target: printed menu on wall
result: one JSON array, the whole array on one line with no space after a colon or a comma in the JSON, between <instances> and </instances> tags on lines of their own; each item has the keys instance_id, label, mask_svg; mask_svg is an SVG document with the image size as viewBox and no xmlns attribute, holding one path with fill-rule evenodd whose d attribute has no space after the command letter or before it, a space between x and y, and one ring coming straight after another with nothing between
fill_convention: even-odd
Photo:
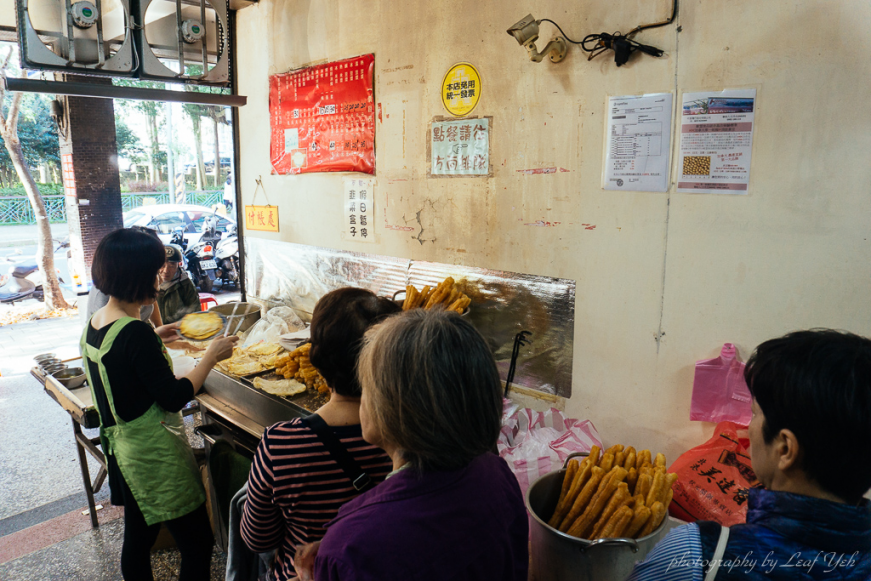
<instances>
[{"instance_id":1,"label":"printed menu on wall","mask_svg":"<svg viewBox=\"0 0 871 581\"><path fill-rule=\"evenodd\" d=\"M435 176L457 175L480 176L489 175L489 118L484 118L452 121L433 122L431 130L431 168L430 175Z\"/></svg>"},{"instance_id":2,"label":"printed menu on wall","mask_svg":"<svg viewBox=\"0 0 871 581\"><path fill-rule=\"evenodd\" d=\"M374 55L371 54L270 76L269 102L271 130L271 159L275 174L295 174L315 172L353 171L373 174L375 161L374 144L375 124L373 84L374 74Z\"/></svg>"},{"instance_id":3,"label":"printed menu on wall","mask_svg":"<svg viewBox=\"0 0 871 581\"><path fill-rule=\"evenodd\" d=\"M669 155L671 147L671 126L673 97L671 93L663 93L638 96L613 97L609 98L605 172L603 188L607 190L617 190L663 192L668 191Z\"/></svg>"},{"instance_id":4,"label":"printed menu on wall","mask_svg":"<svg viewBox=\"0 0 871 581\"><path fill-rule=\"evenodd\" d=\"M344 179L344 196L343 207L344 213L343 218L346 237L362 242L374 242L374 179L354 179Z\"/></svg>"},{"instance_id":5,"label":"printed menu on wall","mask_svg":"<svg viewBox=\"0 0 871 581\"><path fill-rule=\"evenodd\" d=\"M678 192L748 194L756 95L756 89L746 89L704 93L684 93L682 101L679 164Z\"/></svg>"}]
</instances>

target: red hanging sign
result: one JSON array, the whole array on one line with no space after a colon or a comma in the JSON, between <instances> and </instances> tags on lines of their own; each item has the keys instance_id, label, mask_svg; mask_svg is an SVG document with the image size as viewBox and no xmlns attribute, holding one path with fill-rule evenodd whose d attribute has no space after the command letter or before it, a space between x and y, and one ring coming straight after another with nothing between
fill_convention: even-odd
<instances>
[{"instance_id":1,"label":"red hanging sign","mask_svg":"<svg viewBox=\"0 0 871 581\"><path fill-rule=\"evenodd\" d=\"M306 68L287 73L270 76L271 161L276 174L352 171L374 174L375 157L374 152L374 55L370 54L349 59Z\"/></svg>"}]
</instances>

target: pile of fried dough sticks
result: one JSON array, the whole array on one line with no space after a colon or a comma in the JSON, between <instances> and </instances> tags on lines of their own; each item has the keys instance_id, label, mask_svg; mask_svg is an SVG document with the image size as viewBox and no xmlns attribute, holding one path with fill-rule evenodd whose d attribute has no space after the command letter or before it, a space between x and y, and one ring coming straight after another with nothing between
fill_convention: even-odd
<instances>
[{"instance_id":1,"label":"pile of fried dough sticks","mask_svg":"<svg viewBox=\"0 0 871 581\"><path fill-rule=\"evenodd\" d=\"M606 538L641 538L655 531L664 519L673 496L672 486L677 479L677 473L667 473L665 456L659 452L652 461L649 449L636 452L635 448L615 445L605 451L600 458L600 447L593 446L589 456L581 462L572 459L567 467L558 504L548 524L560 531L576 537L591 540Z\"/></svg>"},{"instance_id":2,"label":"pile of fried dough sticks","mask_svg":"<svg viewBox=\"0 0 871 581\"><path fill-rule=\"evenodd\" d=\"M453 277L448 277L434 288L425 285L422 291L418 291L414 285L407 285L406 290L406 297L402 306L403 310L418 308L431 309L440 305L447 310L454 311L462 314L471 302L470 298L463 293L455 285Z\"/></svg>"}]
</instances>

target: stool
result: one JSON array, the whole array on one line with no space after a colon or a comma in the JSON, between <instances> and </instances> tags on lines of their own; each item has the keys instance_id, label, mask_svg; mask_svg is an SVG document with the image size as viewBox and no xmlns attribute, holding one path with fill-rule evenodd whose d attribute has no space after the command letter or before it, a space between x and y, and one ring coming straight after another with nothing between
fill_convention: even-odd
<instances>
[{"instance_id":1,"label":"stool","mask_svg":"<svg viewBox=\"0 0 871 581\"><path fill-rule=\"evenodd\" d=\"M205 311L209 308L208 304L213 303L216 307L218 304L218 302L213 294L205 293L199 293L199 297L201 306L201 311Z\"/></svg>"}]
</instances>

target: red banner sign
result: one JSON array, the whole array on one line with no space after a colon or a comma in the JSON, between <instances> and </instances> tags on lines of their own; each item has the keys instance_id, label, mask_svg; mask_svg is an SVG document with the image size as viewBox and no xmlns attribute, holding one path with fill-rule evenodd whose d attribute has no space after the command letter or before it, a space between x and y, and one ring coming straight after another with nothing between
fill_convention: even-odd
<instances>
[{"instance_id":1,"label":"red banner sign","mask_svg":"<svg viewBox=\"0 0 871 581\"><path fill-rule=\"evenodd\" d=\"M344 60L315 66L287 73L270 76L271 161L276 174L352 171L374 174L374 137L375 129L373 80L374 76L374 55L370 54Z\"/></svg>"}]
</instances>

